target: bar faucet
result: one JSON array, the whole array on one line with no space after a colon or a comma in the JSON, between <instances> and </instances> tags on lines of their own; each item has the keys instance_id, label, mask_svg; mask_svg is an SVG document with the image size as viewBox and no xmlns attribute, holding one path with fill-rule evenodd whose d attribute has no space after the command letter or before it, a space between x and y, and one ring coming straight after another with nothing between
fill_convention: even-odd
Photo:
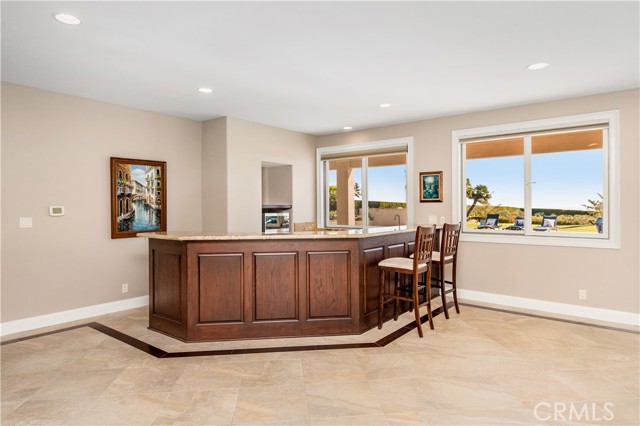
<instances>
[{"instance_id":1,"label":"bar faucet","mask_svg":"<svg viewBox=\"0 0 640 426\"><path fill-rule=\"evenodd\" d=\"M398 222L398 230L400 230L400 228L401 224L400 226L401 219L399 214L395 214L394 218L394 222L397 218Z\"/></svg>"}]
</instances>

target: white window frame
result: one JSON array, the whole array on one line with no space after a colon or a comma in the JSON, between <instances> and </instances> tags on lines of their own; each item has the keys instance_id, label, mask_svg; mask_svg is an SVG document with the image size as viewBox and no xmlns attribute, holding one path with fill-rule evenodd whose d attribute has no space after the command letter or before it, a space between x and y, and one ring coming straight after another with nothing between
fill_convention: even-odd
<instances>
[{"instance_id":1,"label":"white window frame","mask_svg":"<svg viewBox=\"0 0 640 426\"><path fill-rule=\"evenodd\" d=\"M600 112L482 127L452 131L452 181L453 187L452 216L454 222L462 221L464 214L462 209L466 207L466 192L463 187L465 171L464 140L480 138L498 138L513 134L532 133L573 128L606 123L608 127L608 138L603 145L604 177L604 193L603 207L606 212L605 231L602 235L584 236L573 236L566 233L559 235L555 233L540 233L540 235L528 233L465 232L461 233L460 241L498 243L528 245L538 245L605 248L620 249L620 210L619 187L620 178L618 149L619 143L619 110ZM530 188L525 183L525 204L530 201ZM526 220L530 220L530 206L525 205ZM525 168L530 167L529 161L525 161Z\"/></svg>"},{"instance_id":2,"label":"white window frame","mask_svg":"<svg viewBox=\"0 0 640 426\"><path fill-rule=\"evenodd\" d=\"M317 148L316 151L316 179L317 185L316 189L317 199L317 224L319 228L327 228L325 210L328 203L328 194L325 190L326 183L325 178L327 174L323 165L321 157L325 155L343 154L347 158L349 153L390 148L406 148L406 173L407 225L413 226L413 193L414 185L412 177L413 175L413 137L399 138L361 143ZM363 183L367 181L367 173L368 161L364 156L362 166L362 177ZM363 192L362 203L363 207L368 205L368 186L367 190ZM362 228L368 228L368 219L367 215L363 215ZM337 226L343 228L350 228L347 226Z\"/></svg>"}]
</instances>

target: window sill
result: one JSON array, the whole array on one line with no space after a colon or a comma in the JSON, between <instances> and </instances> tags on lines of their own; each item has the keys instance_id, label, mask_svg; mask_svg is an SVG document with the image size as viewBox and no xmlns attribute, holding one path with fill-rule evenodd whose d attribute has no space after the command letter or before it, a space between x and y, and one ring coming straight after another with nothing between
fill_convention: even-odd
<instances>
[{"instance_id":1,"label":"window sill","mask_svg":"<svg viewBox=\"0 0 640 426\"><path fill-rule=\"evenodd\" d=\"M521 233L509 234L503 233L508 231L483 231L479 232L463 232L460 237L460 241L469 242L507 244L548 246L590 248L613 249L620 249L619 243L610 238L600 237L578 237L566 235L553 235L549 233L545 233L542 235L525 235Z\"/></svg>"}]
</instances>

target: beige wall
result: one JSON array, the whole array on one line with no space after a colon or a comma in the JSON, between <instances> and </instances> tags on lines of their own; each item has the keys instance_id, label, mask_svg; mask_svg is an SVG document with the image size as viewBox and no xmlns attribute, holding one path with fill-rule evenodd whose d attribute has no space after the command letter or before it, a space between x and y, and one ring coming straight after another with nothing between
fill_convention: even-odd
<instances>
[{"instance_id":1,"label":"beige wall","mask_svg":"<svg viewBox=\"0 0 640 426\"><path fill-rule=\"evenodd\" d=\"M228 117L227 121L228 195L228 233L247 232L261 232L262 178L262 162L285 164L292 165L292 196L293 214L296 222L315 221L315 147L316 137L288 130Z\"/></svg>"},{"instance_id":2,"label":"beige wall","mask_svg":"<svg viewBox=\"0 0 640 426\"><path fill-rule=\"evenodd\" d=\"M225 117L212 120L203 123L201 168L202 166L202 218L203 222L202 227L203 232L225 233L227 225L227 152L227 121Z\"/></svg>"},{"instance_id":3,"label":"beige wall","mask_svg":"<svg viewBox=\"0 0 640 426\"><path fill-rule=\"evenodd\" d=\"M609 110L620 109L620 141L621 245L620 249L594 249L462 242L460 254L461 265L459 273L460 288L498 294L639 313L639 259L640 215L638 190L640 161L639 100L640 90L620 92L434 119L319 137L318 146L330 146L410 136L414 137L414 177L417 183L419 172L444 170L444 203L419 204L417 193L411 194L416 224L427 223L429 215L451 217L451 154L451 134L453 130ZM587 289L588 297L586 301L578 300L578 289Z\"/></svg>"},{"instance_id":4,"label":"beige wall","mask_svg":"<svg viewBox=\"0 0 640 426\"><path fill-rule=\"evenodd\" d=\"M199 122L3 83L2 94L2 322L147 295L148 291L147 240L132 238L111 240L110 235L110 183L109 157L116 156L129 158L167 161L168 229L199 231L201 227L201 173L200 166L202 126ZM67 213L62 217L48 217L48 205L64 205ZM33 217L33 229L18 229L20 216ZM129 283L129 293L121 294L121 283Z\"/></svg>"},{"instance_id":5,"label":"beige wall","mask_svg":"<svg viewBox=\"0 0 640 426\"><path fill-rule=\"evenodd\" d=\"M262 204L277 205L287 205L292 204L292 167L289 166L262 167Z\"/></svg>"},{"instance_id":6,"label":"beige wall","mask_svg":"<svg viewBox=\"0 0 640 426\"><path fill-rule=\"evenodd\" d=\"M400 208L368 208L369 218L369 226L384 226L407 225L407 210ZM396 217L397 214L399 217L399 223Z\"/></svg>"}]
</instances>

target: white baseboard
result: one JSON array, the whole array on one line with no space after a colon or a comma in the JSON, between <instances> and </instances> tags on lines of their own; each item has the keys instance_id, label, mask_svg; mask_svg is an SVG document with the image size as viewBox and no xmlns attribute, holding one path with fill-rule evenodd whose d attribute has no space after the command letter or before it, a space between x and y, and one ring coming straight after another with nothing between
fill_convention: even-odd
<instances>
[{"instance_id":1,"label":"white baseboard","mask_svg":"<svg viewBox=\"0 0 640 426\"><path fill-rule=\"evenodd\" d=\"M2 323L0 325L0 335L4 336L25 331L41 328L84 319L105 314L131 309L148 305L149 301L149 296L140 296L142 297L133 298L91 306L49 314L33 317Z\"/></svg>"},{"instance_id":2,"label":"white baseboard","mask_svg":"<svg viewBox=\"0 0 640 426\"><path fill-rule=\"evenodd\" d=\"M525 309L533 310L550 313L565 315L630 325L640 326L640 314L636 313L590 307L533 299L504 295L462 289L458 288L458 296L462 299Z\"/></svg>"}]
</instances>

